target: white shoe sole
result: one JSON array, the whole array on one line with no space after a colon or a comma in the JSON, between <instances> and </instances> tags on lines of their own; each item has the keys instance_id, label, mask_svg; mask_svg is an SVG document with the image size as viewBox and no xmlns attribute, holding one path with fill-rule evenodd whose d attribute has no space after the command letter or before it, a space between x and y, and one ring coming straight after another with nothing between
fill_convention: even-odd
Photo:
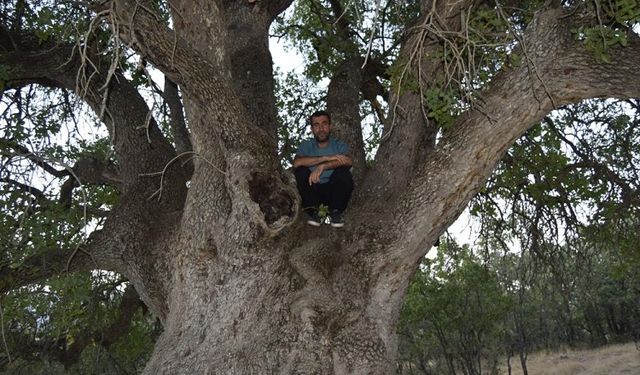
<instances>
[{"instance_id":1,"label":"white shoe sole","mask_svg":"<svg viewBox=\"0 0 640 375\"><path fill-rule=\"evenodd\" d=\"M307 224L315 227L320 227L321 225L321 223L311 220L309 220L308 219Z\"/></svg>"},{"instance_id":2,"label":"white shoe sole","mask_svg":"<svg viewBox=\"0 0 640 375\"><path fill-rule=\"evenodd\" d=\"M344 223L331 223L331 227L337 228L341 228L344 227Z\"/></svg>"}]
</instances>

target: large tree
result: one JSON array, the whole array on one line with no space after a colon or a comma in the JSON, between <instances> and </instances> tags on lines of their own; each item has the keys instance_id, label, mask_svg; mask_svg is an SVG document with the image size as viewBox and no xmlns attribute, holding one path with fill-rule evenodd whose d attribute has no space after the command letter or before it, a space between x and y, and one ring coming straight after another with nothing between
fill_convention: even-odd
<instances>
[{"instance_id":1,"label":"large tree","mask_svg":"<svg viewBox=\"0 0 640 375\"><path fill-rule=\"evenodd\" d=\"M421 259L482 186L509 146L553 109L591 97L640 97L640 40L632 28L640 18L636 1L489 2L473 0L422 1L418 4L308 0L295 5L299 24L289 25L290 34L308 42L330 80L326 102L341 135L352 147L358 192L347 213L345 230L307 228L299 218L299 198L289 173L281 165L278 151L278 120L268 33L274 19L292 4L292 0L172 1L27 2L19 0L2 4L0 38L2 77L6 93L23 112L39 101L23 98L34 90L55 89L68 102L67 91L88 105L108 131L115 161L79 153L74 165L58 170L24 138L11 136L11 128L24 125L6 120L2 142L10 161L19 157L60 180L58 203L7 168L1 177L4 184L32 198L25 216L54 206L78 211L79 186L110 186L118 197L97 229L80 246L67 246L63 237L50 249L34 249L31 237L12 242L12 249L30 248L21 260L2 265L2 292L68 271L111 270L125 276L164 328L144 373L392 373L397 350L396 323L407 286ZM171 114L168 122L159 121L139 90L140 77L126 72L134 53L140 60L137 73L150 64L166 76L162 96ZM385 128L373 163L365 162L359 107L362 100L370 100ZM13 225L28 237L21 220ZM38 131L60 131L46 127L46 117ZM362 25L380 25L363 34ZM384 96L387 110L377 101Z\"/></svg>"}]
</instances>

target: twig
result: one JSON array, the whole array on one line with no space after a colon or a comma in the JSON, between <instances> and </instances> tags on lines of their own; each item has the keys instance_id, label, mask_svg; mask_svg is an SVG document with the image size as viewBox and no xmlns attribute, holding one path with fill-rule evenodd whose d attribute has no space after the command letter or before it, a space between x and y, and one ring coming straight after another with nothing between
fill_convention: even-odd
<instances>
[{"instance_id":1,"label":"twig","mask_svg":"<svg viewBox=\"0 0 640 375\"><path fill-rule=\"evenodd\" d=\"M94 259L92 254L82 248L80 244L79 244L74 250L67 260L65 268L65 272L69 272L71 262L75 257L79 250L80 251L81 251L87 255L94 263L97 269L98 268L99 268L97 261Z\"/></svg>"},{"instance_id":2,"label":"twig","mask_svg":"<svg viewBox=\"0 0 640 375\"><path fill-rule=\"evenodd\" d=\"M364 68L366 65L372 49L372 46L376 29L376 21L378 18L380 14L382 9L380 0L376 0L376 12L373 20L372 21L372 27L368 43L367 50L363 64L361 68Z\"/></svg>"},{"instance_id":3,"label":"twig","mask_svg":"<svg viewBox=\"0 0 640 375\"><path fill-rule=\"evenodd\" d=\"M540 75L536 65L532 58L529 56L524 38L519 35L513 27L511 23L506 16L501 6L497 4L497 9L499 13L507 23L510 30L518 42L521 44L523 53L527 62L527 68L535 74L535 76L540 82L547 96L550 100L553 108L557 110L557 107L549 89L545 82ZM534 97L540 105L540 100L537 96L536 91L534 87L532 87L532 90ZM532 84L533 86L533 79Z\"/></svg>"},{"instance_id":4,"label":"twig","mask_svg":"<svg viewBox=\"0 0 640 375\"><path fill-rule=\"evenodd\" d=\"M152 114L152 110L149 110L146 115L144 124L136 128L140 129L144 127L148 143L151 144L152 142L150 138L150 132L149 134L150 124L153 117ZM154 105L155 103L155 97L154 99Z\"/></svg>"},{"instance_id":5,"label":"twig","mask_svg":"<svg viewBox=\"0 0 640 375\"><path fill-rule=\"evenodd\" d=\"M158 202L161 198L162 194L164 177L167 170L170 165L183 156L188 155L193 155L188 161L193 159L197 157L202 159L219 172L226 176L228 174L216 166L211 162L197 153L193 151L188 151L180 154L171 159L164 167L162 171L149 173L141 174L141 176L155 176L160 175L160 187L154 192L150 195L148 199L152 199L156 196L158 196Z\"/></svg>"},{"instance_id":6,"label":"twig","mask_svg":"<svg viewBox=\"0 0 640 375\"><path fill-rule=\"evenodd\" d=\"M8 360L11 365L12 361L12 357L11 357L6 338L5 334L4 321L4 315L2 306L0 303L0 324L3 342L8 359Z\"/></svg>"},{"instance_id":7,"label":"twig","mask_svg":"<svg viewBox=\"0 0 640 375\"><path fill-rule=\"evenodd\" d=\"M604 28L601 13L601 9L600 2L597 0L595 1L594 1L596 9L596 14L598 22L600 26L600 28L599 29L603 44L603 48L607 48L606 38L603 30Z\"/></svg>"}]
</instances>

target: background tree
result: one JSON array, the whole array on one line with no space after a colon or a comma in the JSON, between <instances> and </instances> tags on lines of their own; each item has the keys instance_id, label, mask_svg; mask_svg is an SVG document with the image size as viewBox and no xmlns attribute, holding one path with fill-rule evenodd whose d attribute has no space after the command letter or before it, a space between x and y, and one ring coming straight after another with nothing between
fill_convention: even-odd
<instances>
[{"instance_id":1,"label":"background tree","mask_svg":"<svg viewBox=\"0 0 640 375\"><path fill-rule=\"evenodd\" d=\"M533 128L509 150L486 185L473 201L472 211L482 223L479 242L473 249L483 267L499 281L501 293L509 297L506 307L509 312L489 339L503 344L507 355L506 369L519 365L527 374L527 357L532 351L545 350L557 351L567 346L583 348L628 341L636 337L637 301L639 297L637 265L638 254L636 222L638 207L625 192L635 191L638 135L636 129L638 114L635 100L625 101L604 100L586 102L562 108ZM456 273L465 267L456 262L456 253L445 252L451 273L432 277L419 271L405 302L406 315L401 319L401 329L402 357L408 363L420 364L409 368L427 373L438 370L433 364L467 357L472 354L462 350L456 356L429 349L438 346L423 337L433 337L434 333L413 322L423 322L438 316L436 311L445 310L453 295L443 301L437 292L419 293L435 282L456 288ZM442 342L455 343L457 329L463 329L466 324L456 324L444 331ZM484 371L494 362L489 358L502 356L502 348L487 346L488 355L483 360ZM453 363L446 371L468 373L468 368ZM468 294L481 287L473 284L460 290ZM467 321L480 321L482 316L470 316ZM517 365L507 360L515 356Z\"/></svg>"},{"instance_id":2,"label":"background tree","mask_svg":"<svg viewBox=\"0 0 640 375\"><path fill-rule=\"evenodd\" d=\"M472 253L468 246L460 247L453 242L442 243L437 258L432 261L425 261L415 277L407 294L399 326L399 333L401 340L400 373L478 374L498 372L497 366L503 354L504 328L509 308L514 305L498 281L497 274L494 270L484 267L483 262Z\"/></svg>"},{"instance_id":3,"label":"background tree","mask_svg":"<svg viewBox=\"0 0 640 375\"><path fill-rule=\"evenodd\" d=\"M389 373L397 355L396 323L408 283L430 247L482 186L508 147L554 108L591 97L637 98L640 40L631 27L639 19L636 2L527 2L518 7L510 3L423 1L418 6L390 3L299 2L295 8L313 33L304 35L317 52L319 73L330 78L326 101L342 136L353 148L359 192L347 215L348 229L335 233L326 229L310 230L296 219L300 202L289 174L282 169L278 155L278 122L271 58L268 47L268 28L292 1L138 2L119 0L85 3L29 2L3 2L0 35L6 121L2 132L4 203L11 207L2 222L9 233L0 284L4 293L23 292L62 272L108 270L124 276L164 328L145 367L145 373L301 373ZM81 101L108 133L108 141L68 141L76 134L56 118L56 108L72 121L81 116L75 104ZM365 168L359 99L366 99L384 126L375 160ZM141 93L148 64L165 74L164 88L149 85L158 100L147 103ZM132 307L124 309L131 294L116 286L105 304L122 303L122 312L112 319L130 320ZM81 335L63 344L67 356ZM32 178L34 170L49 177L43 182ZM357 31L369 28L368 39Z\"/></svg>"},{"instance_id":4,"label":"background tree","mask_svg":"<svg viewBox=\"0 0 640 375\"><path fill-rule=\"evenodd\" d=\"M603 328L606 323L599 311L604 307L598 299L616 299L605 286L616 280L618 295L636 294L634 273L629 268L638 263L638 247L632 244L637 240L638 205L631 196L636 191L638 124L637 100L621 101L606 100L585 102L559 110L537 127L533 128L509 151L483 192L477 196L473 208L483 223L483 237L487 246L513 252L514 245L523 251L516 274L505 275L505 280L519 280L517 287L533 291L546 283L550 286L540 292L546 296L541 302L553 300L554 295L561 298L563 307L559 316L564 322L549 332L567 332L563 338L553 334L554 339L543 347L566 343L587 341L594 345L628 339L632 329L628 329L621 335ZM534 161L545 156L548 162L541 164ZM621 315L634 316L633 307Z\"/></svg>"}]
</instances>

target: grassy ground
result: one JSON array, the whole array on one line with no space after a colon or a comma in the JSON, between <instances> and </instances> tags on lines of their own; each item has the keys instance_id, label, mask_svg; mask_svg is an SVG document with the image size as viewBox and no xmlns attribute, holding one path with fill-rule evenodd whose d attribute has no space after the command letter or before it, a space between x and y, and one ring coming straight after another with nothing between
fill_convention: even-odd
<instances>
[{"instance_id":1,"label":"grassy ground","mask_svg":"<svg viewBox=\"0 0 640 375\"><path fill-rule=\"evenodd\" d=\"M527 361L527 367L530 375L573 375L577 374L584 375L640 375L640 352L633 343L613 345L593 350L569 350L562 352L531 354ZM512 375L523 375L518 358L511 358ZM504 374L508 373L505 369Z\"/></svg>"}]
</instances>

